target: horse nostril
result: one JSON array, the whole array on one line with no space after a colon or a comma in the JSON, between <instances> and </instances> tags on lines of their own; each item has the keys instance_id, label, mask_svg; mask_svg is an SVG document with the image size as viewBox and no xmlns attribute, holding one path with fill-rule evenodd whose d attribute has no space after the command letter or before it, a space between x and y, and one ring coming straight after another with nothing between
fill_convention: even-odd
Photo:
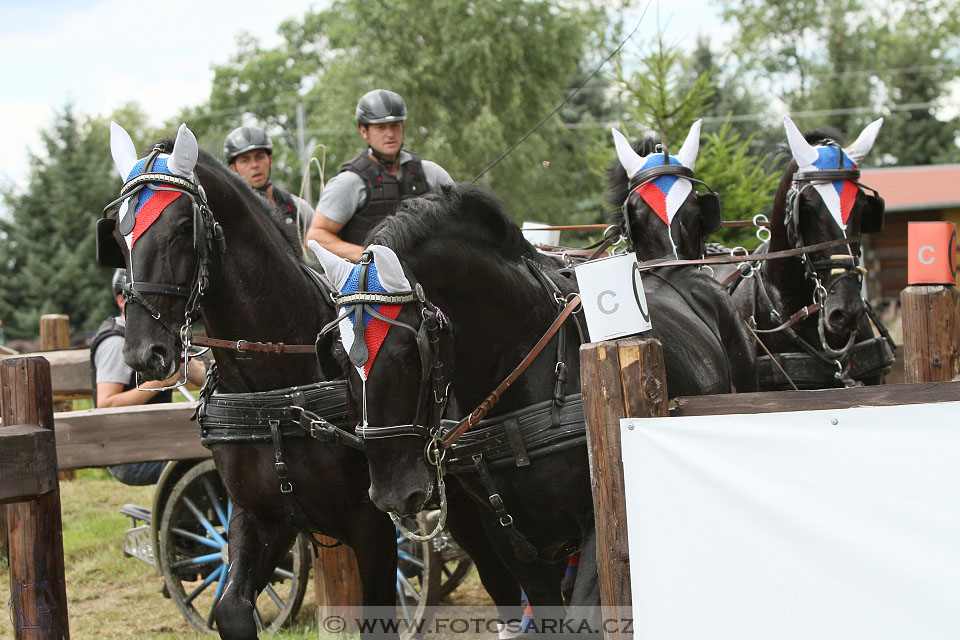
<instances>
[{"instance_id":1,"label":"horse nostril","mask_svg":"<svg viewBox=\"0 0 960 640\"><path fill-rule=\"evenodd\" d=\"M405 502L403 512L409 514L416 513L420 511L427 498L427 492L419 489L409 495Z\"/></svg>"},{"instance_id":2,"label":"horse nostril","mask_svg":"<svg viewBox=\"0 0 960 640\"><path fill-rule=\"evenodd\" d=\"M840 309L835 309L828 314L828 321L831 327L838 329L846 328L849 323L850 317L848 313Z\"/></svg>"}]
</instances>

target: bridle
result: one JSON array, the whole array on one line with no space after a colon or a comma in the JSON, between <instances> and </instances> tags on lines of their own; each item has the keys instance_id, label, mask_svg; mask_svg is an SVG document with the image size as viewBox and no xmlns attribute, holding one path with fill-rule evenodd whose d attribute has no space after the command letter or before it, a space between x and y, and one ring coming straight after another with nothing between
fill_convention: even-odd
<instances>
[{"instance_id":1,"label":"bridle","mask_svg":"<svg viewBox=\"0 0 960 640\"><path fill-rule=\"evenodd\" d=\"M351 361L363 366L369 356L365 341L365 330L363 319L364 313L414 334L421 362L421 375L416 414L411 424L370 427L368 419L366 378L362 377L361 422L355 429L356 435L365 440L410 436L427 438L424 454L429 466L435 467L441 514L434 531L424 537L406 529L397 515L392 512L388 513L395 525L408 538L421 542L434 538L445 527L447 506L442 469L442 462L445 452L439 445L441 434L441 418L448 401L450 386L448 368L452 369L452 362L446 363L440 353L441 332L452 332L452 326L439 309L427 299L420 283L416 281L413 290L393 293L374 292L367 289L368 270L373 260L373 252L365 251L360 258L358 291L334 296L335 305L342 313L322 329L321 334L327 333L348 316L354 316L354 339L349 356ZM374 310L381 305L404 305L415 304L421 320L419 328L388 317Z\"/></svg>"},{"instance_id":2,"label":"bridle","mask_svg":"<svg viewBox=\"0 0 960 640\"><path fill-rule=\"evenodd\" d=\"M635 174L629 181L628 194L621 207L623 223L630 249L635 251L636 243L632 235L629 214L629 204L630 198L637 190L663 176L675 176L688 180L692 183L701 184L707 189L707 193L697 193L701 214L702 229L700 234L701 256L704 252L704 244L706 236L720 228L722 221L722 210L718 194L712 190L707 183L695 177L692 169L683 165L669 163L669 155L666 146L657 144L657 151L663 150L664 156L664 164L643 170ZM672 224L668 228L672 243Z\"/></svg>"},{"instance_id":3,"label":"bridle","mask_svg":"<svg viewBox=\"0 0 960 640\"><path fill-rule=\"evenodd\" d=\"M199 318L202 298L210 283L211 264L214 256L222 257L225 251L225 243L222 229L209 207L203 187L186 178L152 171L156 158L163 150L157 145L145 160L143 173L125 182L118 198L104 207L104 215L122 201L127 200L128 213L120 223L114 218L103 217L97 223L97 248L98 260L107 266L127 267L113 233L116 228L123 236L131 233L135 224L136 206L142 190L148 187L156 191L175 191L190 197L193 213L193 246L198 258L190 285L184 286L137 281L131 268L129 282L120 288L126 304L140 304L166 331L181 341L184 362L189 361L193 323ZM148 295L186 298L183 323L177 328L178 321L166 319L146 297ZM118 254L120 258L120 265L116 259Z\"/></svg>"}]
</instances>

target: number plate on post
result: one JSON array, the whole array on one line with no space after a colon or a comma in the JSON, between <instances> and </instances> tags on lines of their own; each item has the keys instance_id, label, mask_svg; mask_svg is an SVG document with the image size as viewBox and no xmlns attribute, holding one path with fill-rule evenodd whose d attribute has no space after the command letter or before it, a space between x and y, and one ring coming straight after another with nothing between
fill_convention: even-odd
<instances>
[{"instance_id":1,"label":"number plate on post","mask_svg":"<svg viewBox=\"0 0 960 640\"><path fill-rule=\"evenodd\" d=\"M651 329L652 325L640 275L636 269L637 263L635 253L630 253L584 263L575 268L591 342L597 342L637 334Z\"/></svg>"}]
</instances>

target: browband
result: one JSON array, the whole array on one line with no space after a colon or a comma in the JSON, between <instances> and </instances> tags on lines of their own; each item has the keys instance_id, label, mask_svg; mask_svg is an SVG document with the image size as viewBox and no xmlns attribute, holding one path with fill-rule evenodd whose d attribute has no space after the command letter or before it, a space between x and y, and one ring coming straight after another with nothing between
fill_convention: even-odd
<instances>
[{"instance_id":1,"label":"browband","mask_svg":"<svg viewBox=\"0 0 960 640\"><path fill-rule=\"evenodd\" d=\"M858 180L861 174L859 169L838 169L836 170L819 170L804 172L798 172L794 174L793 180L798 182L803 181L824 181L847 180Z\"/></svg>"}]
</instances>

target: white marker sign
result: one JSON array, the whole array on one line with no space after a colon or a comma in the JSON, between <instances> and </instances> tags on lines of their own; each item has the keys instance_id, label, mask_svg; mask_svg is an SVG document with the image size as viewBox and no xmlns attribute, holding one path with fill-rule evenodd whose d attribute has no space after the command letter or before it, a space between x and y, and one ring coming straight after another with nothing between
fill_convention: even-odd
<instances>
[{"instance_id":1,"label":"white marker sign","mask_svg":"<svg viewBox=\"0 0 960 640\"><path fill-rule=\"evenodd\" d=\"M590 339L595 342L637 334L652 328L651 321L640 275L635 268L637 263L635 253L628 254L592 261L576 267L576 272Z\"/></svg>"}]
</instances>

